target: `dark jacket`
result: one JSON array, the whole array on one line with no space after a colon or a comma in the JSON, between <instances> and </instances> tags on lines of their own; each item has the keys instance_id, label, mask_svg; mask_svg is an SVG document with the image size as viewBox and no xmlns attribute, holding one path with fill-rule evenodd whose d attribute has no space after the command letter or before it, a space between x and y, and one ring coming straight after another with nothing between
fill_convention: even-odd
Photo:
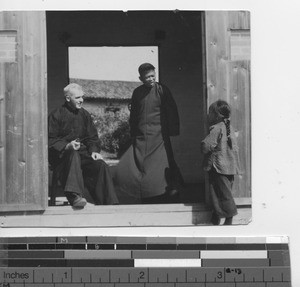
<instances>
[{"instance_id":1,"label":"dark jacket","mask_svg":"<svg viewBox=\"0 0 300 287\"><path fill-rule=\"evenodd\" d=\"M48 118L49 160L51 164L57 160L61 156L64 151L66 145L73 140L78 139L81 143L80 150L84 150L90 154L93 152L100 152L100 142L98 136L97 130L89 113L89 112L82 108L78 110L69 105L67 101L66 103L52 112L51 112Z\"/></svg>"},{"instance_id":2,"label":"dark jacket","mask_svg":"<svg viewBox=\"0 0 300 287\"><path fill-rule=\"evenodd\" d=\"M204 159L204 170L209 171L213 168L220 174L232 175L241 173L240 168L239 154L238 152L237 139L233 127L231 126L231 130L232 150L229 146L227 142L226 129L224 122L220 122L209 127L209 133L206 137L201 143L201 148L203 153L205 154Z\"/></svg>"},{"instance_id":3,"label":"dark jacket","mask_svg":"<svg viewBox=\"0 0 300 287\"><path fill-rule=\"evenodd\" d=\"M179 116L177 106L169 89L164 85L157 83L158 87L158 91L161 99L161 121L162 131L163 137L176 136L180 134L180 129ZM130 119L129 118L131 136L134 137L137 135L137 131L138 121L137 116L138 112L139 98L141 91L144 87L142 84L141 86L135 89L132 96L131 104L131 108Z\"/></svg>"}]
</instances>

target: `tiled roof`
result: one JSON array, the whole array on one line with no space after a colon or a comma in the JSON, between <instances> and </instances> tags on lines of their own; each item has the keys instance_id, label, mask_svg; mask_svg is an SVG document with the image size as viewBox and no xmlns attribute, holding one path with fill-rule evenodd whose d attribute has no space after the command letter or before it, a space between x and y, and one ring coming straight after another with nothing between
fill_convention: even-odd
<instances>
[{"instance_id":1,"label":"tiled roof","mask_svg":"<svg viewBox=\"0 0 300 287\"><path fill-rule=\"evenodd\" d=\"M109 81L97 80L75 79L70 79L70 83L76 83L82 86L85 92L86 98L97 98L120 99L130 99L132 95L133 90L137 87L141 85L141 82L118 81Z\"/></svg>"}]
</instances>

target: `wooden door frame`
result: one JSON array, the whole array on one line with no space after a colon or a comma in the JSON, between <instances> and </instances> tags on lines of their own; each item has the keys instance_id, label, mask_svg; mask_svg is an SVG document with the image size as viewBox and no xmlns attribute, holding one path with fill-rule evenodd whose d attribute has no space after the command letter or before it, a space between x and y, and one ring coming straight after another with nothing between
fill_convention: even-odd
<instances>
[{"instance_id":1,"label":"wooden door frame","mask_svg":"<svg viewBox=\"0 0 300 287\"><path fill-rule=\"evenodd\" d=\"M47 123L45 102L47 93L46 62L46 30L45 11L1 11L0 16L0 29L4 34L4 40L8 42L7 54L14 52L15 58L12 62L7 55L1 64L1 81L3 85L1 89L0 103L3 113L1 122L0 155L2 163L1 173L5 180L1 185L0 209L4 212L17 211L41 211L45 209L48 197L41 191L48 185L47 164ZM6 31L14 34L15 40L7 39Z\"/></svg>"},{"instance_id":2,"label":"wooden door frame","mask_svg":"<svg viewBox=\"0 0 300 287\"><path fill-rule=\"evenodd\" d=\"M207 104L208 102L207 78L207 63L206 59L207 55L206 44L206 18L205 11L202 11L201 16L201 25L202 29L201 33L202 41L202 75L203 75L202 82L203 104L203 114L206 115L208 110ZM205 174L204 178L205 184L205 202L207 206L210 206L211 202L210 198L209 187L208 175L206 171ZM203 124L205 133L207 134L208 130L207 123L207 117L205 116L202 118L204 119Z\"/></svg>"}]
</instances>

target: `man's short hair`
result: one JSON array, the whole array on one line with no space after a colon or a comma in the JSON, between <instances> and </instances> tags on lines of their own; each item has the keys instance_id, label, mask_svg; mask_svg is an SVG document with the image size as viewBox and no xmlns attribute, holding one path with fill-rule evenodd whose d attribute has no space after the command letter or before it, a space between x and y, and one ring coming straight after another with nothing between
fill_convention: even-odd
<instances>
[{"instance_id":1,"label":"man's short hair","mask_svg":"<svg viewBox=\"0 0 300 287\"><path fill-rule=\"evenodd\" d=\"M148 63L144 63L140 65L138 69L138 71L141 77L142 76L146 73L144 72L147 72L153 70L155 70L155 68L152 64Z\"/></svg>"},{"instance_id":2,"label":"man's short hair","mask_svg":"<svg viewBox=\"0 0 300 287\"><path fill-rule=\"evenodd\" d=\"M69 96L73 93L72 92L77 90L78 91L82 91L83 93L83 88L78 84L75 83L71 83L65 87L64 90L64 96L67 97L65 96Z\"/></svg>"}]
</instances>

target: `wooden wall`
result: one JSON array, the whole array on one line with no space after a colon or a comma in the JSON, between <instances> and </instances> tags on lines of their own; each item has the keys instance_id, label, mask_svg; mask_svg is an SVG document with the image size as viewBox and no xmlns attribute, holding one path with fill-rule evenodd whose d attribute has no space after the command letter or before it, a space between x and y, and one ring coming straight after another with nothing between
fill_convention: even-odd
<instances>
[{"instance_id":1,"label":"wooden wall","mask_svg":"<svg viewBox=\"0 0 300 287\"><path fill-rule=\"evenodd\" d=\"M43 210L46 204L48 180L47 153L47 127L46 68L46 25L44 12L0 12L0 31L15 31L17 39L17 53L15 62L5 63L3 60L0 64L0 108L1 112L0 133L0 158L1 162L0 173L1 178L0 205L0 211L6 211Z\"/></svg>"},{"instance_id":2,"label":"wooden wall","mask_svg":"<svg viewBox=\"0 0 300 287\"><path fill-rule=\"evenodd\" d=\"M251 144L250 99L250 60L230 60L230 36L232 31L241 30L250 30L250 13L246 11L211 11L205 13L206 52L207 70L207 107L216 100L221 99L225 100L232 106L232 124L236 130L240 152L241 167L244 174L236 177L233 194L237 198L249 198L251 195Z\"/></svg>"},{"instance_id":3,"label":"wooden wall","mask_svg":"<svg viewBox=\"0 0 300 287\"><path fill-rule=\"evenodd\" d=\"M6 178L6 174L5 147L6 145L5 138L6 133L5 128L6 124L5 119L5 76L4 64L0 63L0 202L4 202L5 196Z\"/></svg>"}]
</instances>

